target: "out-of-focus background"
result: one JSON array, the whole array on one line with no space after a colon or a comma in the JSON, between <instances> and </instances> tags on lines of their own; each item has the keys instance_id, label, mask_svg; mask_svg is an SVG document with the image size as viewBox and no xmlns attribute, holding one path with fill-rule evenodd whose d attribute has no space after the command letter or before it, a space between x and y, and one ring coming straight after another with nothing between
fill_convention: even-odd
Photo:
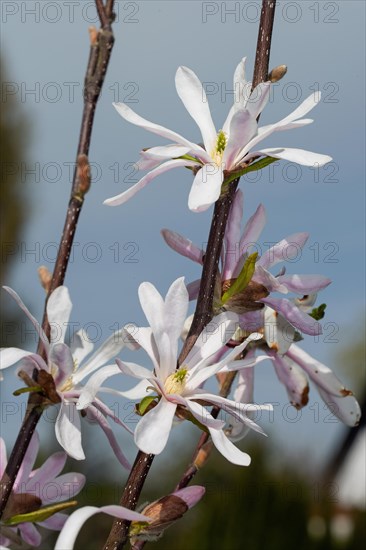
<instances>
[{"instance_id":1,"label":"out-of-focus background","mask_svg":"<svg viewBox=\"0 0 366 550\"><path fill-rule=\"evenodd\" d=\"M174 75L179 64L192 68L204 83L216 128L220 128L232 103L232 75L239 60L246 55L248 78L252 74L261 2L117 1L114 29L116 41L96 117L90 154L94 182L85 202L66 279L74 303L73 320L75 329L83 327L97 345L126 322L145 323L137 298L137 286L148 279L164 294L172 281L183 274L188 282L199 276L199 268L166 247L159 233L164 226L178 231L204 247L212 211L196 215L186 208L192 174L182 169L161 176L127 204L113 209L102 205L103 200L131 186L139 178L132 167L140 149L162 143L158 137L128 124L113 110L112 101L122 101L148 119L168 127L197 142L202 138L182 105L174 88ZM273 123L292 111L314 90L322 90L322 101L310 115L316 121L306 128L280 134L267 141L268 146L293 146L331 155L334 161L318 171L283 162L241 181L247 219L261 202L266 206L268 222L260 242L263 251L283 237L299 231L308 231L311 235L303 251L287 263L288 273L323 273L334 281L319 298L328 304L322 337L305 339L301 346L333 369L362 401L365 392L364 347L364 194L365 172L364 42L365 4L359 1L278 2L270 66L287 64L288 75L274 87L271 99L261 118L261 124ZM88 27L98 22L93 1L3 1L1 5L1 192L1 283L16 289L36 318L42 318L44 295L36 270L42 264L52 269L69 195L82 109L83 78L89 51ZM326 408L313 387L308 407L299 412L289 407L286 393L267 362L257 367L255 401L275 403L275 415L262 421L269 438L251 435L241 446L252 450L253 464L248 470L232 466L219 457L197 477L197 483L207 484L207 495L199 508L156 544L156 548L260 548L359 548L365 504L349 487L364 485L365 438L356 440L349 453L342 452L348 432ZM86 469L93 486L83 493L83 503L100 504L118 500L119 488L125 478L101 433L94 427L84 426L83 436L88 463L68 462L70 470ZM198 432L187 425L176 429L164 454L156 460L148 487L153 499L172 489L179 472L190 459ZM5 372L1 388L1 431L10 451L25 409L25 398L11 396L19 384L14 369ZM1 344L36 349L36 337L7 295L2 291L3 318ZM48 410L40 425L44 456L58 449L54 434L55 411ZM79 547L100 548L108 522L104 533L94 520ZM108 401L123 420L134 423L133 405ZM126 434L116 429L131 461L136 451ZM361 465L344 466L353 453ZM51 547L50 539L45 539L43 549Z\"/></svg>"}]
</instances>

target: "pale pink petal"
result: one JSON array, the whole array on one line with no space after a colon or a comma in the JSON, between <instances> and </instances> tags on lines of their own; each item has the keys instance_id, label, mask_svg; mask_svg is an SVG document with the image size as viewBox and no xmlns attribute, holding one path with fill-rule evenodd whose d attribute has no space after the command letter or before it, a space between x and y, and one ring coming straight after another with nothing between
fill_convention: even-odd
<instances>
[{"instance_id":1,"label":"pale pink petal","mask_svg":"<svg viewBox=\"0 0 366 550\"><path fill-rule=\"evenodd\" d=\"M258 84L254 89L251 94L249 99L246 104L246 109L250 112L251 116L255 119L259 116L267 104L270 96L271 82L267 81Z\"/></svg>"},{"instance_id":2,"label":"pale pink petal","mask_svg":"<svg viewBox=\"0 0 366 550\"><path fill-rule=\"evenodd\" d=\"M177 69L175 80L177 92L185 107L200 129L205 147L206 151L209 153L215 149L217 132L213 123L205 91L200 81L193 71L186 67L182 66Z\"/></svg>"},{"instance_id":3,"label":"pale pink petal","mask_svg":"<svg viewBox=\"0 0 366 550\"><path fill-rule=\"evenodd\" d=\"M162 229L161 233L167 245L175 251L184 256L202 265L203 263L203 251L193 244L193 242L177 233L167 229Z\"/></svg>"},{"instance_id":4,"label":"pale pink petal","mask_svg":"<svg viewBox=\"0 0 366 550\"><path fill-rule=\"evenodd\" d=\"M223 163L219 166L212 162L211 163L205 164L197 173L193 182L189 196L188 203L189 209L195 212L200 212L206 210L217 201L220 196L222 183L224 178L223 172L224 168Z\"/></svg>"},{"instance_id":5,"label":"pale pink petal","mask_svg":"<svg viewBox=\"0 0 366 550\"><path fill-rule=\"evenodd\" d=\"M37 522L38 525L46 528L51 530L60 531L63 527L69 516L69 515L60 512L55 514L46 520L42 522Z\"/></svg>"},{"instance_id":6,"label":"pale pink petal","mask_svg":"<svg viewBox=\"0 0 366 550\"><path fill-rule=\"evenodd\" d=\"M233 278L233 274L236 266L239 260L240 229L243 215L243 195L241 190L237 190L235 196L230 212L226 228L224 240L224 258L222 275L222 279L225 280Z\"/></svg>"},{"instance_id":7,"label":"pale pink petal","mask_svg":"<svg viewBox=\"0 0 366 550\"><path fill-rule=\"evenodd\" d=\"M309 386L307 378L297 364L287 356L282 357L274 352L268 352L271 354L276 373L280 381L286 388L289 398L291 404L298 409L300 409L308 403Z\"/></svg>"},{"instance_id":8,"label":"pale pink petal","mask_svg":"<svg viewBox=\"0 0 366 550\"><path fill-rule=\"evenodd\" d=\"M22 538L25 542L34 547L38 547L41 543L42 541L42 537L35 526L31 523L28 522L26 523L19 524L18 528L19 528L21 535Z\"/></svg>"},{"instance_id":9,"label":"pale pink petal","mask_svg":"<svg viewBox=\"0 0 366 550\"><path fill-rule=\"evenodd\" d=\"M2 478L7 464L7 458L6 447L4 439L0 436L0 478Z\"/></svg>"},{"instance_id":10,"label":"pale pink petal","mask_svg":"<svg viewBox=\"0 0 366 550\"><path fill-rule=\"evenodd\" d=\"M225 164L225 169L230 170L235 168L235 160L239 150L256 134L257 128L256 115L253 116L249 110L245 109L246 110L238 110L233 116L230 124L229 137L228 142L223 155L223 161Z\"/></svg>"},{"instance_id":11,"label":"pale pink petal","mask_svg":"<svg viewBox=\"0 0 366 550\"><path fill-rule=\"evenodd\" d=\"M140 303L155 338L164 331L164 319L165 305L162 297L154 285L148 282L143 282L139 287L138 292Z\"/></svg>"},{"instance_id":12,"label":"pale pink petal","mask_svg":"<svg viewBox=\"0 0 366 550\"><path fill-rule=\"evenodd\" d=\"M36 460L39 449L39 436L37 431L35 431L31 439L18 473L14 485L14 492L21 492L22 486L27 483L33 467Z\"/></svg>"},{"instance_id":13,"label":"pale pink petal","mask_svg":"<svg viewBox=\"0 0 366 550\"><path fill-rule=\"evenodd\" d=\"M57 343L55 344L51 344L49 352L49 363L57 366L57 373L54 377L56 387L60 387L72 374L75 366L73 357L70 349L66 344L62 343Z\"/></svg>"},{"instance_id":14,"label":"pale pink petal","mask_svg":"<svg viewBox=\"0 0 366 550\"><path fill-rule=\"evenodd\" d=\"M286 286L289 290L298 294L306 294L306 295L318 292L326 287L331 283L331 279L321 275L298 275L283 275L278 277L278 281L282 284Z\"/></svg>"},{"instance_id":15,"label":"pale pink petal","mask_svg":"<svg viewBox=\"0 0 366 550\"><path fill-rule=\"evenodd\" d=\"M64 286L60 286L52 292L47 301L47 314L51 329L50 343L60 342L64 342L70 316L71 315L72 305L68 289Z\"/></svg>"},{"instance_id":16,"label":"pale pink petal","mask_svg":"<svg viewBox=\"0 0 366 550\"><path fill-rule=\"evenodd\" d=\"M55 430L57 440L67 453L69 455L77 460L82 460L86 458L82 448L81 441L81 430L80 415L76 408L76 404L74 403L63 401L60 406L59 414L56 421Z\"/></svg>"},{"instance_id":17,"label":"pale pink petal","mask_svg":"<svg viewBox=\"0 0 366 550\"><path fill-rule=\"evenodd\" d=\"M34 473L26 484L24 492L29 492L34 491L34 488L38 486L39 489L42 493L42 488L45 482L47 482L59 475L63 469L65 465L67 458L67 454L64 452L58 452L51 455ZM42 498L43 503L43 495L37 495Z\"/></svg>"},{"instance_id":18,"label":"pale pink petal","mask_svg":"<svg viewBox=\"0 0 366 550\"><path fill-rule=\"evenodd\" d=\"M47 505L72 499L81 491L85 484L86 478L83 474L72 472L57 477L56 479L51 479L42 483L41 488L42 505Z\"/></svg>"},{"instance_id":19,"label":"pale pink petal","mask_svg":"<svg viewBox=\"0 0 366 550\"><path fill-rule=\"evenodd\" d=\"M87 520L94 515L102 512L117 518L130 520L131 521L150 521L149 518L141 514L116 505L112 505L108 506L104 506L99 508L91 506L81 508L70 515L63 528L56 542L55 550L73 550L74 544L80 529Z\"/></svg>"},{"instance_id":20,"label":"pale pink petal","mask_svg":"<svg viewBox=\"0 0 366 550\"><path fill-rule=\"evenodd\" d=\"M126 202L131 198L139 191L145 187L148 183L161 174L175 168L189 166L196 166L196 163L188 160L170 160L160 165L156 168L152 170L144 176L141 180L125 191L115 196L105 200L103 204L110 206L117 206Z\"/></svg>"},{"instance_id":21,"label":"pale pink petal","mask_svg":"<svg viewBox=\"0 0 366 550\"><path fill-rule=\"evenodd\" d=\"M95 420L100 426L104 432L107 438L116 457L122 466L128 470L131 470L131 465L123 453L111 428L108 422L104 416L99 412L97 408L91 405L87 409L89 417Z\"/></svg>"},{"instance_id":22,"label":"pale pink petal","mask_svg":"<svg viewBox=\"0 0 366 550\"><path fill-rule=\"evenodd\" d=\"M167 443L175 413L177 406L163 398L162 398L156 407L155 407L141 418L136 427L135 434L135 442L139 449L145 453L159 455L164 449Z\"/></svg>"},{"instance_id":23,"label":"pale pink petal","mask_svg":"<svg viewBox=\"0 0 366 550\"><path fill-rule=\"evenodd\" d=\"M191 301L197 299L199 292L201 281L201 279L197 279L199 280L191 281L193 282L187 284L187 291L189 296L189 300Z\"/></svg>"},{"instance_id":24,"label":"pale pink petal","mask_svg":"<svg viewBox=\"0 0 366 550\"><path fill-rule=\"evenodd\" d=\"M239 243L239 260L233 274L234 278L238 276L244 264L247 254L251 253L251 249L254 245L254 251L256 251L257 242L266 222L266 215L264 207L261 203L255 213L251 216L246 224Z\"/></svg>"},{"instance_id":25,"label":"pale pink petal","mask_svg":"<svg viewBox=\"0 0 366 550\"><path fill-rule=\"evenodd\" d=\"M205 493L205 488L202 486L190 486L173 492L172 495L178 497L184 501L190 510L194 506L201 500Z\"/></svg>"},{"instance_id":26,"label":"pale pink petal","mask_svg":"<svg viewBox=\"0 0 366 550\"><path fill-rule=\"evenodd\" d=\"M315 336L316 335L322 334L322 329L321 324L306 313L301 310L294 304L290 301L284 298L276 298L268 297L260 300L262 302L268 305L273 309L281 314L291 324L300 331L306 334Z\"/></svg>"},{"instance_id":27,"label":"pale pink petal","mask_svg":"<svg viewBox=\"0 0 366 550\"><path fill-rule=\"evenodd\" d=\"M281 262L292 260L298 256L307 241L309 237L308 233L302 232L293 234L283 239L279 242L265 251L263 255L258 259L257 265L259 265L266 269L274 266Z\"/></svg>"},{"instance_id":28,"label":"pale pink petal","mask_svg":"<svg viewBox=\"0 0 366 550\"><path fill-rule=\"evenodd\" d=\"M260 265L257 265L252 280L257 283L261 284L270 292L280 292L285 294L289 293L286 285L282 284L279 277L274 277L270 272L265 269Z\"/></svg>"}]
</instances>

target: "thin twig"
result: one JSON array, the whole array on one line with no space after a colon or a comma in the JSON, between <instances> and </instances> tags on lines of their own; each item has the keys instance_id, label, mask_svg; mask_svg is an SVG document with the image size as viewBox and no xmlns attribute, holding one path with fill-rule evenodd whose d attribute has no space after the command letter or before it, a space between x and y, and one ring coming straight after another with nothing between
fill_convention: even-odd
<instances>
[{"instance_id":1,"label":"thin twig","mask_svg":"<svg viewBox=\"0 0 366 550\"><path fill-rule=\"evenodd\" d=\"M109 25L109 21L107 16L105 7L103 3L103 0L95 0L97 12L98 12L98 16L102 27L105 28Z\"/></svg>"},{"instance_id":2,"label":"thin twig","mask_svg":"<svg viewBox=\"0 0 366 550\"><path fill-rule=\"evenodd\" d=\"M99 98L114 41L109 20L105 19L105 23L99 31L91 33L92 38L89 59L85 79L84 106L75 168L70 199L67 211L66 218L51 282L47 296L42 324L43 329L48 337L50 334L50 328L47 317L46 306L48 297L53 290L63 284L75 233L81 209L90 184L90 177L88 156L96 106ZM5 508L21 465L30 442L44 408L43 395L32 393L29 398L27 411L0 484L0 519ZM39 343L37 353L45 355L43 348ZM37 370L32 377L37 383ZM100 3L96 0L97 9ZM113 10L113 1L110 3Z\"/></svg>"},{"instance_id":3,"label":"thin twig","mask_svg":"<svg viewBox=\"0 0 366 550\"><path fill-rule=\"evenodd\" d=\"M215 205L203 267L199 294L196 309L190 330L177 363L182 364L202 331L211 319L213 315L212 311L215 283L218 271L218 267L227 220L239 180L231 182L227 193L220 197ZM253 79L253 87L260 82L266 81L268 77L268 70L271 40L276 0L263 0L256 55L255 68ZM120 500L121 506L125 502L129 491L134 490L134 504L130 509L135 509L137 501L153 459L153 455L145 455L139 452ZM125 520L115 520L104 550L121 550L127 541L129 521ZM130 480L139 478L139 492L132 488ZM141 460L142 456L145 460L147 456L151 457L145 468ZM203 434L200 441L199 451L205 443ZM135 468L139 472L137 476L134 472ZM213 408L213 413L218 414Z\"/></svg>"}]
</instances>

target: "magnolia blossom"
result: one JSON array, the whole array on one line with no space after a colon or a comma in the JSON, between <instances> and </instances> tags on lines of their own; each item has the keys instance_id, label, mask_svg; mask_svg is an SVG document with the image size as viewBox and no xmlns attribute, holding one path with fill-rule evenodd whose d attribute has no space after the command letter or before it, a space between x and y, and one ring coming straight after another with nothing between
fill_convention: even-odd
<instances>
[{"instance_id":1,"label":"magnolia blossom","mask_svg":"<svg viewBox=\"0 0 366 550\"><path fill-rule=\"evenodd\" d=\"M256 262L253 276L247 287L224 304L221 301L221 295L229 288L239 275L251 251L257 249L257 242L266 222L265 208L261 204L245 226L243 233L240 229L243 215L243 193L238 189L229 216L223 246L223 252L221 258L221 270L216 291L216 303L217 311L224 309L230 309L240 314L240 324L250 332L257 331L263 327L261 310L267 305L277 312L290 323L289 331L295 332L294 327L304 333L311 335L317 335L321 333L321 325L302 309L298 307L298 302L290 299L273 297L270 293L276 292L286 295L291 292L302 296L317 292L330 284L330 279L320 275L287 275L284 268L276 277L268 270L280 263L290 259L302 249L309 237L308 233L297 233L287 237L265 251ZM186 238L165 228L162 233L166 242L172 249L198 263L203 264L204 251L199 248ZM191 299L195 299L198 294L200 279L188 285Z\"/></svg>"},{"instance_id":2,"label":"magnolia blossom","mask_svg":"<svg viewBox=\"0 0 366 550\"><path fill-rule=\"evenodd\" d=\"M38 469L32 470L39 450L39 438L36 431L31 440L15 481L8 503L3 516L4 521L14 516L29 513L38 510L43 506L47 506L71 499L80 492L85 483L85 476L81 474L72 472L67 474L59 475L63 469L68 455L63 452L53 453ZM0 534L0 544L6 547L16 541L19 536L28 544L32 546L37 546L41 544L42 537L34 523L19 523L16 527L2 526L2 534ZM58 531L60 531L69 516L59 511L44 521L35 522L42 527ZM3 475L7 464L6 450L4 441L0 437L0 479Z\"/></svg>"},{"instance_id":3,"label":"magnolia blossom","mask_svg":"<svg viewBox=\"0 0 366 550\"><path fill-rule=\"evenodd\" d=\"M210 433L213 443L228 460L238 465L249 465L250 457L232 444L226 436L223 430L225 422L214 418L203 405L214 405L255 430L263 433L260 427L247 417L250 411L271 410L272 406L237 403L208 392L203 388L203 384L233 360L250 342L262 336L254 333L236 348L231 350L222 360L212 364L212 358L232 337L237 327L238 316L233 312L225 312L215 317L201 334L182 365L177 371L178 342L186 317L189 299L183 278L179 278L172 284L164 300L153 285L144 282L139 288L140 303L151 327L139 328L137 336L139 343L149 356L153 364L153 372L137 364L116 360L118 366L101 369L95 376L91 377L80 395L78 408L84 408L94 399L96 392L102 389L101 385L107 378L120 372L141 380L131 391L121 392L111 389L107 391L132 399L141 399L148 395L157 396L150 404L150 408L142 417L135 428L135 444L145 453L160 454L165 448L175 416L179 418L190 416L200 422ZM247 362L237 361L237 366L248 366Z\"/></svg>"},{"instance_id":4,"label":"magnolia blossom","mask_svg":"<svg viewBox=\"0 0 366 550\"><path fill-rule=\"evenodd\" d=\"M195 177L189 196L188 205L191 210L197 212L205 210L219 198L222 184L228 174L242 169L257 157L271 157L286 160L308 166L321 166L330 161L332 157L299 149L283 147L256 149L256 145L275 132L293 129L309 124L313 120L301 118L318 104L321 96L319 92L314 92L288 116L274 124L258 127L257 119L269 100L271 82L260 83L251 93L252 83L245 80L245 57L238 65L234 75L235 100L221 130L217 131L212 120L210 110L204 88L195 73L187 67L179 66L175 79L177 92L185 107L200 129L203 141L203 146L195 144L176 133L164 127L148 121L135 113L124 103L113 104L120 115L127 121L173 142L173 144L151 148L140 152L141 159L136 163L138 170L150 170L141 180L125 192L106 200L105 204L113 206L124 203L157 176L174 168L187 167L193 170Z\"/></svg>"},{"instance_id":5,"label":"magnolia blossom","mask_svg":"<svg viewBox=\"0 0 366 550\"><path fill-rule=\"evenodd\" d=\"M16 292L8 287L3 287L15 300L32 323L39 336L46 359L39 355L26 350L15 348L4 348L0 350L1 370L19 362L20 369L27 372L31 377L34 369L43 370L52 375L56 392L56 398L54 402L60 402L60 407L55 426L56 437L60 444L70 456L78 460L85 458L81 442L81 428L80 415L76 408L76 403L82 387L81 383L85 378L115 357L126 344L130 347L134 346L129 339L129 335L123 330L114 333L91 355L94 346L84 332L78 332L72 336L72 343L70 347L64 343L69 323L72 306L67 287L60 286L51 293L47 303L47 314L51 329L50 339L47 338L41 326L31 314ZM130 466L119 446L108 422L106 417L110 417L116 422L131 432L101 400L96 398L88 407L86 413L89 420L98 423L106 435L116 456L123 466L129 468Z\"/></svg>"}]
</instances>

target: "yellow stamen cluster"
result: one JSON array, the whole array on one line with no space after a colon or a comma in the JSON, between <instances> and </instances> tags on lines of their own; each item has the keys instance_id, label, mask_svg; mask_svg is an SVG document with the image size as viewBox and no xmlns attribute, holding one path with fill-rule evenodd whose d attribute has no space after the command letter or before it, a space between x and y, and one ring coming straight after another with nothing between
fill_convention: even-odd
<instances>
[{"instance_id":1,"label":"yellow stamen cluster","mask_svg":"<svg viewBox=\"0 0 366 550\"><path fill-rule=\"evenodd\" d=\"M183 367L178 370L172 374L168 376L165 382L164 387L166 393L171 394L176 394L180 395L183 393L185 386L185 381L188 370Z\"/></svg>"}]
</instances>

